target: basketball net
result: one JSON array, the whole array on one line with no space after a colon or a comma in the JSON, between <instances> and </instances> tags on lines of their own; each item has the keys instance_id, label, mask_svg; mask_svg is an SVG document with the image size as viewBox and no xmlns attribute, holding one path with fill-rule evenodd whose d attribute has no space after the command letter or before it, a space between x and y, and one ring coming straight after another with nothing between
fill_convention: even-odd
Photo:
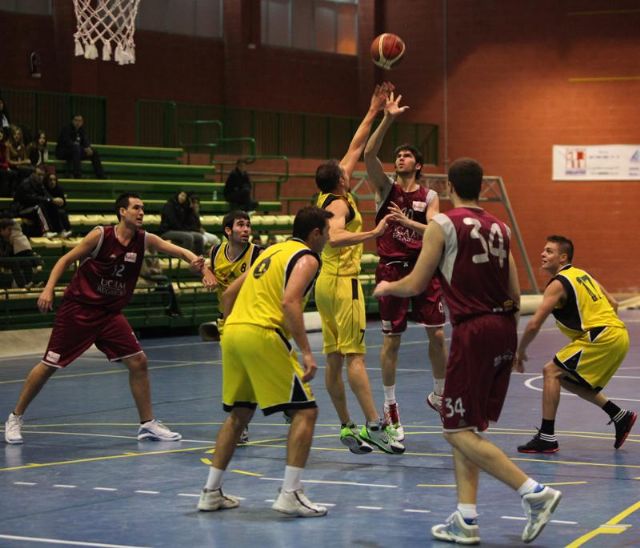
<instances>
[{"instance_id":1,"label":"basketball net","mask_svg":"<svg viewBox=\"0 0 640 548\"><path fill-rule=\"evenodd\" d=\"M75 56L83 56L92 60L98 58L97 44L102 41L102 60L107 61L111 60L112 43L115 47L114 58L118 64L123 65L135 63L135 46L134 42L135 20L140 0L73 0L77 23L77 30L74 35L75 47Z\"/></svg>"}]
</instances>

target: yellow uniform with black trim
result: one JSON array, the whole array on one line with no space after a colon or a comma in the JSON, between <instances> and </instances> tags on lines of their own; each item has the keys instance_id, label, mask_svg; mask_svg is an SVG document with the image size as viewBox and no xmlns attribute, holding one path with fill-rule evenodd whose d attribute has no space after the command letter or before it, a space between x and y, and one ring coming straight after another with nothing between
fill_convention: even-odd
<instances>
[{"instance_id":1,"label":"yellow uniform with black trim","mask_svg":"<svg viewBox=\"0 0 640 548\"><path fill-rule=\"evenodd\" d=\"M586 271L576 268L569 264L562 268L550 282L556 280L562 284L566 295L566 301L562 307L557 308L552 312L559 328L572 341L554 356L554 363L568 372L572 380L599 391L605 387L624 359L629 348L629 339L627 329L616 313L603 293L599 285Z\"/></svg>"},{"instance_id":2,"label":"yellow uniform with black trim","mask_svg":"<svg viewBox=\"0 0 640 548\"><path fill-rule=\"evenodd\" d=\"M226 240L213 248L212 247L210 258L211 269L217 280L216 294L219 302L223 293L233 281L242 275L254 262L263 249L262 247L248 242L245 248L236 259L232 260L228 257L229 249L229 242ZM224 321L220 312L220 317L217 321L218 330L221 335L223 331Z\"/></svg>"},{"instance_id":3,"label":"yellow uniform with black trim","mask_svg":"<svg viewBox=\"0 0 640 548\"><path fill-rule=\"evenodd\" d=\"M364 354L366 350L364 339L366 320L363 291L358 279L363 248L362 244L334 248L327 244L322 253L322 268L316 284L315 293L316 305L321 316L323 339L323 353L327 354L337 352L344 354ZM320 193L317 200L317 206L324 209L335 200L345 200L349 209L345 227L347 231L356 233L362 231L362 217L351 194L344 196L327 193Z\"/></svg>"},{"instance_id":4,"label":"yellow uniform with black trim","mask_svg":"<svg viewBox=\"0 0 640 548\"><path fill-rule=\"evenodd\" d=\"M285 327L282 299L288 280L297 261L308 253L321 260L303 241L294 239L269 246L250 269L237 297L231 313L225 323L225 333L221 340L223 371L223 406L227 412L236 407L255 408L258 404L266 415L284 410L317 407L310 385L301 381L304 372L289 341L290 335Z\"/></svg>"}]
</instances>

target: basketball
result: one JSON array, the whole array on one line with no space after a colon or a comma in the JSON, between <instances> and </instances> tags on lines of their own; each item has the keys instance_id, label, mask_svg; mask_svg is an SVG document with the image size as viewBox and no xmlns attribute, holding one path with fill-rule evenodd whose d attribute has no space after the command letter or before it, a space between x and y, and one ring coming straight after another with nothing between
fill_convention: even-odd
<instances>
[{"instance_id":1,"label":"basketball","mask_svg":"<svg viewBox=\"0 0 640 548\"><path fill-rule=\"evenodd\" d=\"M371 56L374 64L384 69L389 70L401 60L405 51L405 43L400 37L395 34L389 33L385 33L376 37L371 44Z\"/></svg>"}]
</instances>

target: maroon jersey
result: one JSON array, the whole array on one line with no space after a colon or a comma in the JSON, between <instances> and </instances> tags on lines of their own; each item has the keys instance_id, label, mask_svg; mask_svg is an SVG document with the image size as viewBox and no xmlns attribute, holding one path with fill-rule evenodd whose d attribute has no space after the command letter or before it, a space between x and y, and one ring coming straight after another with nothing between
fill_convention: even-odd
<instances>
[{"instance_id":1,"label":"maroon jersey","mask_svg":"<svg viewBox=\"0 0 640 548\"><path fill-rule=\"evenodd\" d=\"M93 253L81 263L64 294L65 299L69 299L81 303L99 306L110 311L118 311L125 307L131 298L138 279L144 256L146 235L144 230L138 229L127 246L123 246L117 239L114 226L97 227L102 230L102 235Z\"/></svg>"},{"instance_id":2,"label":"maroon jersey","mask_svg":"<svg viewBox=\"0 0 640 548\"><path fill-rule=\"evenodd\" d=\"M453 326L471 317L487 314L514 313L515 306L509 294L509 266L510 230L504 223L482 209L476 208L461 207L434 216L432 221L438 223L444 231L445 247L439 266L439 275Z\"/></svg>"},{"instance_id":3,"label":"maroon jersey","mask_svg":"<svg viewBox=\"0 0 640 548\"><path fill-rule=\"evenodd\" d=\"M422 234L403 226L399 223L391 221L382 236L376 238L377 252L381 259L387 259L416 261L422 245ZM394 182L388 195L379 207L376 216L376 225L389 211L390 202L394 202L405 214L408 218L423 224L427 224L426 214L429 205L437 195L435 192L422 186L411 192L405 192L398 183Z\"/></svg>"}]
</instances>

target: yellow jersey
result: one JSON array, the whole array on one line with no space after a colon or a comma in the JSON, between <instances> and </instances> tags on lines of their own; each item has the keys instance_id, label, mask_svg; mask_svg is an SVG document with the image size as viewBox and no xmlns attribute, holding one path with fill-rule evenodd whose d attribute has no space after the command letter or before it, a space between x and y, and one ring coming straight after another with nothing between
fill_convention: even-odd
<instances>
[{"instance_id":1,"label":"yellow jersey","mask_svg":"<svg viewBox=\"0 0 640 548\"><path fill-rule=\"evenodd\" d=\"M272 245L265 250L250 269L240 290L231 312L225 323L225 331L233 324L250 324L278 330L287 338L291 337L284 323L284 315L282 307L282 300L289 277L297 261L307 254L311 254L320 261L320 257L315 253L301 240L294 238L286 241ZM305 299L313 285L313 282L306 288Z\"/></svg>"},{"instance_id":2,"label":"yellow jersey","mask_svg":"<svg viewBox=\"0 0 640 548\"><path fill-rule=\"evenodd\" d=\"M322 275L329 275L355 277L360 273L361 264L361 258L363 251L363 243L341 247L332 247L327 243L324 248L322 254ZM346 221L345 229L350 232L356 233L362 231L363 224L361 215L353 197L350 192L344 196L328 193L321 193L318 196L316 205L321 208L325 209L329 204L335 200L345 200L349 209Z\"/></svg>"},{"instance_id":3,"label":"yellow jersey","mask_svg":"<svg viewBox=\"0 0 640 548\"><path fill-rule=\"evenodd\" d=\"M562 268L550 281L557 280L562 284L567 297L564 305L552 311L558 327L566 336L573 340L581 337L594 328L617 327L625 328L624 324L619 318L602 291L599 284L586 272L569 264Z\"/></svg>"},{"instance_id":4,"label":"yellow jersey","mask_svg":"<svg viewBox=\"0 0 640 548\"><path fill-rule=\"evenodd\" d=\"M241 276L255 261L263 248L252 243L248 243L243 251L233 261L228 257L229 247L229 242L226 240L212 249L210 259L211 269L217 280L218 284L216 288L216 293L219 301L224 292L234 280Z\"/></svg>"}]
</instances>

